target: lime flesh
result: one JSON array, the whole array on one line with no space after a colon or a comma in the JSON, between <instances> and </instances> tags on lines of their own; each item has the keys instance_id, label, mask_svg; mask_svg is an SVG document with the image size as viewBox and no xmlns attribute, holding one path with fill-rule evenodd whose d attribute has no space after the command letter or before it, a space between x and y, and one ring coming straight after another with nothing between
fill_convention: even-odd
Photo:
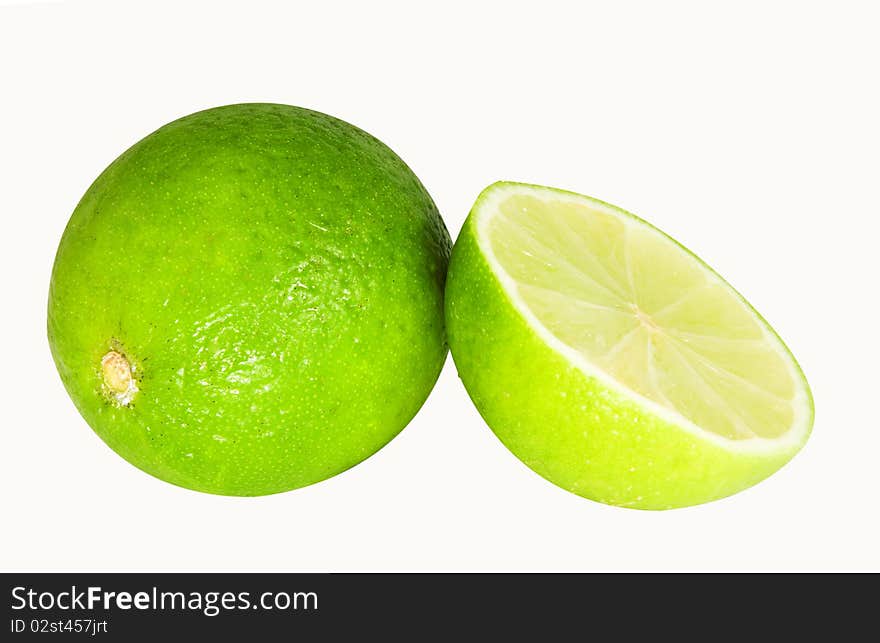
<instances>
[{"instance_id":1,"label":"lime flesh","mask_svg":"<svg viewBox=\"0 0 880 643\"><path fill-rule=\"evenodd\" d=\"M609 503L646 508L663 508L699 503L736 492L764 478L790 458L806 440L812 423L812 402L808 386L793 357L775 333L733 288L687 250L637 217L600 201L563 191L502 182L487 189L477 201L454 249L447 289L447 321L453 355L465 385L487 422L512 451L545 477L576 493Z\"/></svg>"}]
</instances>

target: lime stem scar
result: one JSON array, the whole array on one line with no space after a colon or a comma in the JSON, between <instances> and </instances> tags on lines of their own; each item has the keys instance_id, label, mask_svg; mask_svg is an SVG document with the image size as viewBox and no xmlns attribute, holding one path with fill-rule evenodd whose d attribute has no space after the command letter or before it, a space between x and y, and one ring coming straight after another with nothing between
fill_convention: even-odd
<instances>
[{"instance_id":1,"label":"lime stem scar","mask_svg":"<svg viewBox=\"0 0 880 643\"><path fill-rule=\"evenodd\" d=\"M101 367L104 385L106 390L116 402L123 406L127 406L131 402L138 390L132 371L131 365L126 357L117 351L111 350L102 357Z\"/></svg>"}]
</instances>

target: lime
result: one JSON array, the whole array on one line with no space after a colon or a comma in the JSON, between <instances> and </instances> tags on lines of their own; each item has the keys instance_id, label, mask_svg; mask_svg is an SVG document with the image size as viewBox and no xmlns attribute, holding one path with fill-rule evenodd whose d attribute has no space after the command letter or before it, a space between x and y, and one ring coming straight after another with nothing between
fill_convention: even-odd
<instances>
[{"instance_id":1,"label":"lime","mask_svg":"<svg viewBox=\"0 0 880 643\"><path fill-rule=\"evenodd\" d=\"M765 478L789 460L806 443L814 412L809 387L794 358L773 330L736 291L693 254L644 221L620 209L585 196L550 188L501 182L487 188L477 200L453 249L446 291L446 315L450 346L460 375L479 412L504 444L528 466L555 484L580 495L609 504L657 510L696 504L731 495Z\"/></svg>"},{"instance_id":2,"label":"lime","mask_svg":"<svg viewBox=\"0 0 880 643\"><path fill-rule=\"evenodd\" d=\"M375 453L404 427L427 398L446 355L442 298L450 241L433 201L411 170L383 143L348 123L307 109L274 104L243 104L202 111L166 125L128 149L99 176L76 208L60 242L52 276L48 309L48 339L62 381L82 416L109 446L134 465L165 481L205 492L234 495L267 495L307 485L335 475Z\"/></svg>"}]
</instances>

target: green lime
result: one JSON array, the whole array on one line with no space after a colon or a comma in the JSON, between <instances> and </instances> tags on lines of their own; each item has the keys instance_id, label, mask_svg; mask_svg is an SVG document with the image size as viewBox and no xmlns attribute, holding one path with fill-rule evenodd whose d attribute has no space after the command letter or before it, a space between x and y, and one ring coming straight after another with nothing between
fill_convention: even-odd
<instances>
[{"instance_id":1,"label":"green lime","mask_svg":"<svg viewBox=\"0 0 880 643\"><path fill-rule=\"evenodd\" d=\"M486 189L476 202L453 250L446 292L446 316L451 350L461 378L484 419L508 448L532 469L568 491L606 503L648 509L671 508L701 503L733 494L763 479L787 462L807 441L813 418L812 398L805 377L783 342L748 303L702 261L664 234L630 213L588 197L544 187L500 182Z\"/></svg>"},{"instance_id":2,"label":"green lime","mask_svg":"<svg viewBox=\"0 0 880 643\"><path fill-rule=\"evenodd\" d=\"M48 306L48 334L52 353L65 387L85 420L112 449L140 469L176 485L216 494L259 495L284 491L326 479L364 460L393 438L417 412L436 380L446 355L442 295L449 250L448 234L432 200L412 171L384 144L351 124L307 109L275 104L242 104L202 111L168 124L134 145L103 172L78 204L60 242L53 271Z\"/></svg>"}]
</instances>

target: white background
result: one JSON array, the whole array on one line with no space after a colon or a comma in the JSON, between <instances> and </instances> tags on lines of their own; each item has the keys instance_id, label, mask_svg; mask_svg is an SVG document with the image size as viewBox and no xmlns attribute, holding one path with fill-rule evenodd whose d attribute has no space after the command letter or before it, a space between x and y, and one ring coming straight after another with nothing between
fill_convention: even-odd
<instances>
[{"instance_id":1,"label":"white background","mask_svg":"<svg viewBox=\"0 0 880 643\"><path fill-rule=\"evenodd\" d=\"M441 2L277 3L0 2L0 185L3 364L0 370L0 570L678 570L880 569L880 423L878 419L880 187L877 3L866 2ZM449 361L433 394L411 425L385 449L352 470L309 488L257 500L216 497L176 488L141 473L106 448L74 410L54 370L45 336L45 305L53 254L68 217L93 178L126 147L169 120L211 106L245 101L288 102L336 115L377 135L402 156L426 185L455 237L478 191L499 178L565 187L610 201L645 217L701 255L748 297L787 341L812 383L817 412L813 436L801 454L771 479L735 497L691 509L652 513L602 506L562 491L531 472L503 447L479 418Z\"/></svg>"}]
</instances>

